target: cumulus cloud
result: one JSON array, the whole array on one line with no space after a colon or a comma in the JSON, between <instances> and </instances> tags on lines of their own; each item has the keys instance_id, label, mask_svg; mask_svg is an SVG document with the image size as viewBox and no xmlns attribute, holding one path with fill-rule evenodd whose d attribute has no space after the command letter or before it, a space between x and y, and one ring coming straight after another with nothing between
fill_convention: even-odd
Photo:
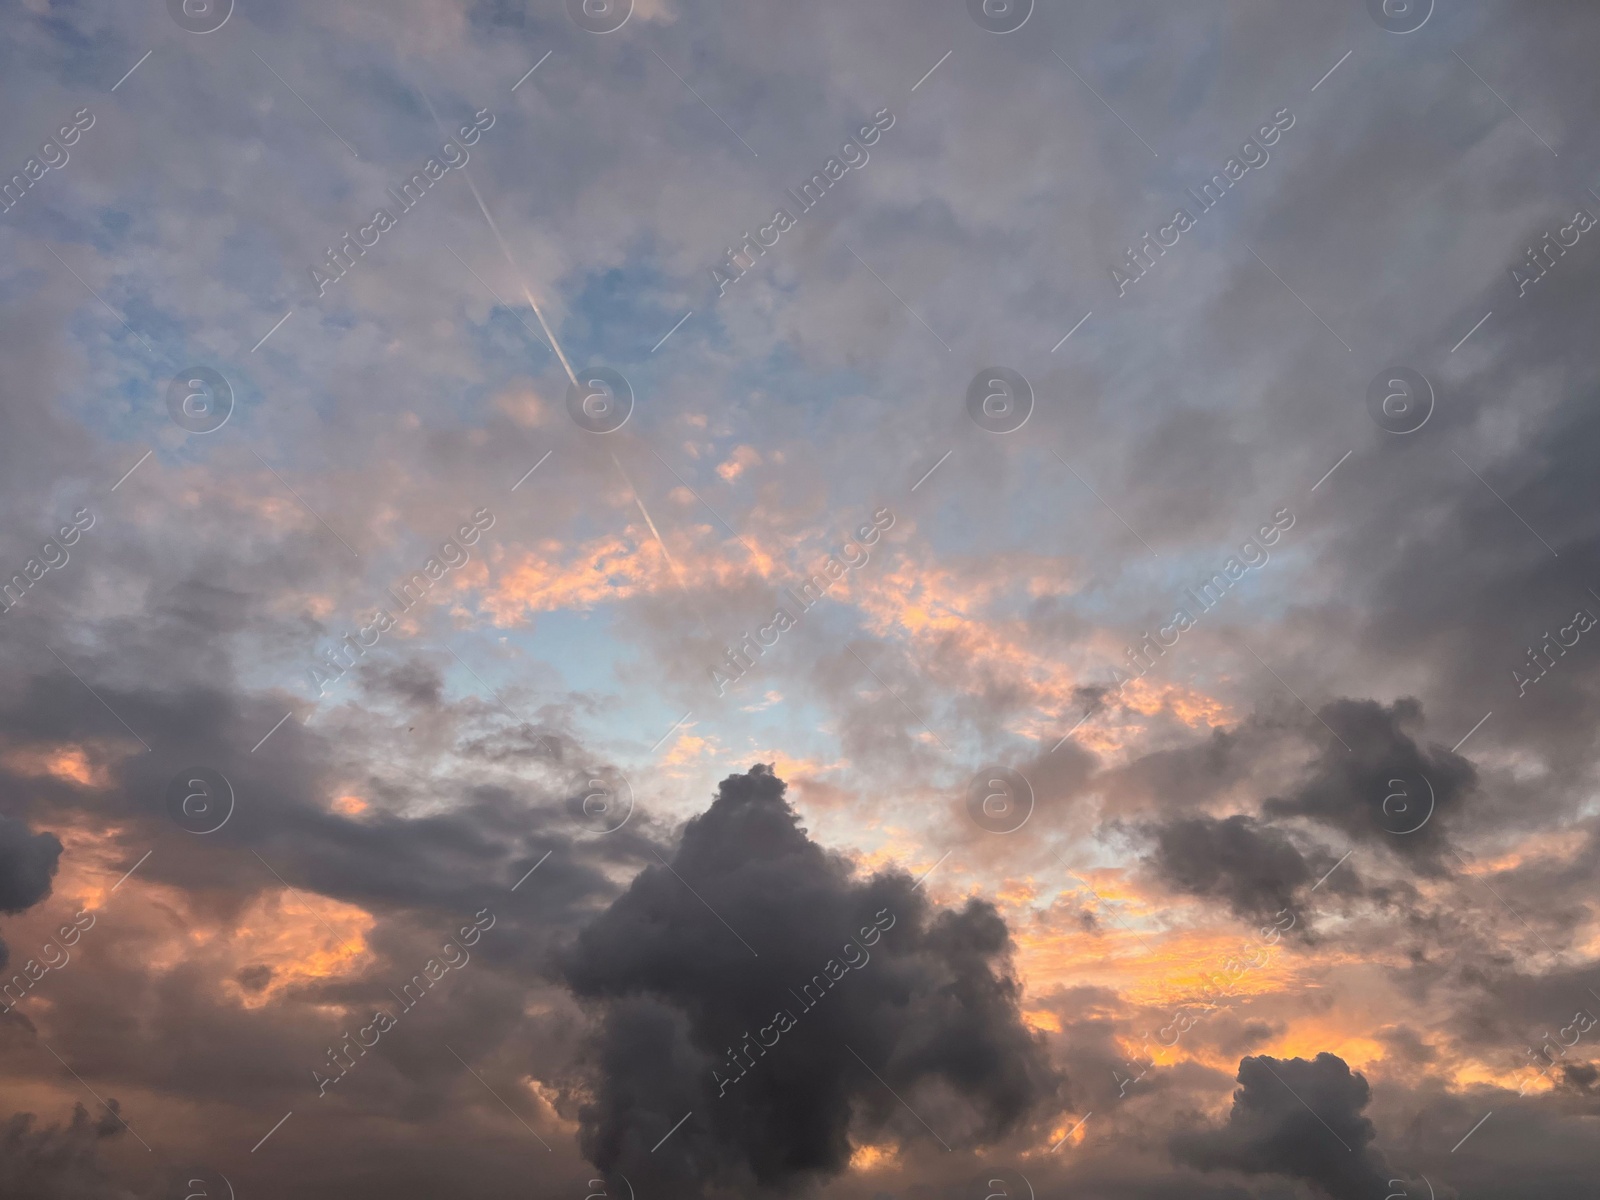
<instances>
[{"instance_id":1,"label":"cumulus cloud","mask_svg":"<svg viewBox=\"0 0 1600 1200\"><path fill-rule=\"evenodd\" d=\"M1320 1052L1314 1060L1247 1057L1240 1062L1233 1102L1227 1121L1221 1128L1180 1133L1171 1140L1175 1158L1205 1170L1229 1169L1248 1174L1283 1175L1311 1182L1334 1200L1364 1200L1383 1195L1384 1165L1371 1145L1376 1137L1375 1126L1363 1113L1372 1096L1366 1080L1335 1055Z\"/></svg>"},{"instance_id":2,"label":"cumulus cloud","mask_svg":"<svg viewBox=\"0 0 1600 1200\"><path fill-rule=\"evenodd\" d=\"M857 879L845 862L809 839L772 770L761 764L724 780L710 809L689 821L672 859L647 868L578 939L565 965L568 982L579 999L606 1002L590 1103L582 1114L584 1150L602 1171L621 1175L662 1196L695 1196L720 1185L778 1190L839 1174L850 1158L853 1140L968 1146L990 1143L1017 1128L1058 1092L1062 1081L1046 1061L1041 1042L1021 1023L1007 927L989 903L974 899L955 909L936 909L906 875L890 872ZM658 1153L652 1148L689 1111L693 1114Z\"/></svg>"}]
</instances>

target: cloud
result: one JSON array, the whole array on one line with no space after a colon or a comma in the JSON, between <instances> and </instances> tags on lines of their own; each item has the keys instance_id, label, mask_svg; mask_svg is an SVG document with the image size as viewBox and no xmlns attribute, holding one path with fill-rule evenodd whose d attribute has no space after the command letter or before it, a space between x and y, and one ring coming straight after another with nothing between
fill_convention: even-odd
<instances>
[{"instance_id":1,"label":"cloud","mask_svg":"<svg viewBox=\"0 0 1600 1200\"><path fill-rule=\"evenodd\" d=\"M15 914L24 911L49 895L52 879L56 872L62 849L59 839L52 833L35 833L22 821L0 815L0 911Z\"/></svg>"},{"instance_id":2,"label":"cloud","mask_svg":"<svg viewBox=\"0 0 1600 1200\"><path fill-rule=\"evenodd\" d=\"M1596 1085L1600 1082L1600 1069L1591 1063L1573 1063L1562 1065L1562 1081L1566 1086L1586 1095L1600 1092Z\"/></svg>"},{"instance_id":3,"label":"cloud","mask_svg":"<svg viewBox=\"0 0 1600 1200\"><path fill-rule=\"evenodd\" d=\"M1319 714L1336 735L1290 796L1269 798L1262 807L1265 815L1309 818L1367 843L1380 843L1421 869L1438 872L1448 847L1447 832L1477 783L1477 771L1469 761L1445 749L1424 750L1405 728L1421 723L1422 707L1416 700L1402 697L1386 707L1377 700L1338 699L1323 706Z\"/></svg>"},{"instance_id":4,"label":"cloud","mask_svg":"<svg viewBox=\"0 0 1600 1200\"><path fill-rule=\"evenodd\" d=\"M1162 880L1186 894L1223 900L1235 915L1245 918L1267 917L1291 906L1297 894L1337 860L1319 853L1317 866L1280 830L1241 813L1220 820L1206 816L1178 818L1163 824L1144 826L1144 831L1155 839L1155 850L1146 860Z\"/></svg>"},{"instance_id":5,"label":"cloud","mask_svg":"<svg viewBox=\"0 0 1600 1200\"><path fill-rule=\"evenodd\" d=\"M1359 1051L1386 1150L1415 1127L1487 1197L1570 1191L1592 1158L1582 1072L1509 1106L1449 1158L1532 1037L1592 1000L1600 830L1592 803L1600 660L1568 623L1594 601L1600 375L1586 338L1600 314L1592 230L1522 298L1505 271L1585 199L1566 164L1600 161L1592 6L1442 5L1418 37L1385 35L1356 6L1188 6L1147 22L1110 3L1034 15L1024 42L979 32L962 5L744 6L651 0L615 35L577 30L561 3L490 0L242 4L217 35L185 35L162 7L28 4L17 10L5 93L19 157L84 103L97 125L0 226L0 334L12 402L0 448L0 578L11 579L81 503L100 520L14 609L0 673L0 812L63 844L51 903L0 922L19 952L56 904L117 890L109 920L23 1011L90 1086L140 1087L136 1127L162 1150L247 1149L291 1107L297 1114L249 1163L260 1194L504 1194L525 1178L529 1133L445 1048L448 1043L554 1147L545 1195L584 1195L576 1081L557 1120L534 1100L575 1070L596 1082L593 1142L610 1162L667 1164L672 1188L763 1170L789 1150L831 1164L861 1138L900 1148L834 1184L850 1194L986 1194L841 1045L851 1045L951 1145L969 1145L1003 1104L920 1065L921 1039L964 1021L932 1005L969 987L997 1061L1035 1061L1010 1032L1008 978L1060 1020L1047 1045L1096 1114L1038 1194L1170 1197L1304 1194L1309 1183L1177 1169L1150 1145L1187 1112L1225 1110L1240 1055ZM765 856L696 874L664 837L762 748L817 769L792 793L820 842L866 871ZM1238 919L1289 896L1308 927L1245 998L1111 1108L1094 1099L1197 967L1239 945ZM519 263L513 269L455 172L320 305L302 304L306 267L439 144L423 90L450 124L486 103L498 116L470 168ZM320 1104L351 1119L306 1121L308 1064L484 903L500 917L469 967ZM705 668L880 502L899 514L893 533L713 712ZM471 560L311 712L305 667L484 503L501 518ZM881 104L898 118L870 158L724 299L706 305L706 267ZM1121 300L1105 270L1282 103L1298 117L1271 160ZM1116 665L1282 501L1301 520L1121 703L1096 702ZM900 921L719 1100L705 1079L834 955L861 889ZM522 298L523 276L574 362L617 365L639 400L627 429L599 440L568 419L566 378ZM728 1167L782 1056L817 1057L818 1124ZM1036 788L1037 813L1017 838L978 831L964 813L964 781L985 762L1017 764ZM981 362L1022 370L1039 404L1026 430L998 438L972 426L961 393ZM226 773L239 804L226 829L198 838L173 824L161 797L178 770L199 763ZM1427 373L1439 403L1425 429L1397 438L1367 419L1366 382L1391 363ZM225 430L188 436L163 411L174 374L206 362L232 380L238 405ZM7 1044L4 1085L64 1122L76 1084L42 1048ZM619 952L588 999L550 983L561 954L598 915ZM611 836L576 820L589 770L626 771L639 810ZM666 965L727 983L776 962L800 976L735 986L722 1008L674 976L630 990L657 935ZM1440 789L1428 824L1400 834L1390 778ZM936 864L909 911L887 863ZM612 462L614 450L659 525L683 589ZM1062 864L1093 873L1094 904L1057 892ZM1107 818L1147 830L1142 869ZM775 871L779 914L743 872ZM689 886L761 953L754 960Z\"/></svg>"},{"instance_id":6,"label":"cloud","mask_svg":"<svg viewBox=\"0 0 1600 1200\"><path fill-rule=\"evenodd\" d=\"M123 1128L117 1117L118 1103L114 1098L108 1102L109 1111L94 1121L81 1104L74 1104L71 1122L65 1126L36 1126L34 1113L17 1113L0 1126L0 1193L12 1200L118 1200L131 1194L113 1183L99 1157L100 1143L119 1134Z\"/></svg>"},{"instance_id":7,"label":"cloud","mask_svg":"<svg viewBox=\"0 0 1600 1200\"><path fill-rule=\"evenodd\" d=\"M1314 1060L1247 1057L1240 1061L1232 1107L1226 1123L1220 1129L1182 1132L1171 1140L1175 1158L1205 1170L1231 1169L1248 1174L1282 1174L1314 1183L1335 1200L1367 1200L1382 1195L1386 1175L1377 1155L1369 1149L1377 1133L1372 1122L1362 1114L1371 1096L1365 1077L1351 1073L1345 1061L1331 1054L1319 1053Z\"/></svg>"},{"instance_id":8,"label":"cloud","mask_svg":"<svg viewBox=\"0 0 1600 1200\"><path fill-rule=\"evenodd\" d=\"M625 1174L643 1193L691 1197L714 1184L775 1190L836 1175L848 1165L853 1135L876 1143L985 1145L1017 1129L1062 1084L1019 1012L1020 989L1009 968L1010 932L990 904L972 899L959 909L936 910L905 874L883 873L857 880L845 862L808 839L771 768L760 765L724 779L711 809L689 821L671 862L648 867L578 939L565 964L568 982L579 1000L607 1002L593 1066L593 1100L581 1115L583 1149L603 1172ZM652 1150L686 1112L693 1114L659 1151Z\"/></svg>"},{"instance_id":9,"label":"cloud","mask_svg":"<svg viewBox=\"0 0 1600 1200\"><path fill-rule=\"evenodd\" d=\"M34 834L25 822L0 814L0 912L15 914L23 912L49 895L62 850L62 844L55 835L47 832ZM9 961L9 952L4 942L0 940L0 968Z\"/></svg>"}]
</instances>

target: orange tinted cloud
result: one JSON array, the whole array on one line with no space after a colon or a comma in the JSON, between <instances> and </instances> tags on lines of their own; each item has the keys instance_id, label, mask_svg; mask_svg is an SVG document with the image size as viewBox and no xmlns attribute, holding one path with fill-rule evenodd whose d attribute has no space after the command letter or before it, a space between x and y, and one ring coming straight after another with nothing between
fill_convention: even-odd
<instances>
[{"instance_id":1,"label":"orange tinted cloud","mask_svg":"<svg viewBox=\"0 0 1600 1200\"><path fill-rule=\"evenodd\" d=\"M1023 1022L1030 1028L1037 1031L1059 1033L1062 1027L1058 1016L1051 1011L1040 1009L1022 1011Z\"/></svg>"},{"instance_id":2,"label":"orange tinted cloud","mask_svg":"<svg viewBox=\"0 0 1600 1200\"><path fill-rule=\"evenodd\" d=\"M883 637L899 637L917 647L919 661L939 684L970 695L1005 679L1008 688L1020 693L1016 706L1027 714L1013 731L1024 737L1056 739L1065 719L1077 720L1082 706L1077 690L1088 681L1066 661L1057 646L1042 642L1034 623L1022 615L1000 615L995 611L1023 596L1071 595L1078 585L1070 563L1060 557L1016 552L941 563L904 550L893 566L878 572L864 568L855 599L873 632ZM1183 683L1144 679L1129 686L1120 704L1146 717L1165 710L1190 727L1215 726L1232 719L1224 703ZM1133 730L1121 729L1113 716L1091 723L1075 736L1098 752L1114 753L1124 749Z\"/></svg>"},{"instance_id":3,"label":"orange tinted cloud","mask_svg":"<svg viewBox=\"0 0 1600 1200\"><path fill-rule=\"evenodd\" d=\"M895 1166L898 1156L897 1148L892 1145L863 1144L854 1148L849 1161L849 1170L857 1172L869 1172Z\"/></svg>"},{"instance_id":4,"label":"orange tinted cloud","mask_svg":"<svg viewBox=\"0 0 1600 1200\"><path fill-rule=\"evenodd\" d=\"M721 747L713 734L702 737L693 733L695 722L690 722L674 733L667 752L660 761L662 771L675 777L683 778L691 774L690 768L704 760L714 760L721 755Z\"/></svg>"},{"instance_id":5,"label":"orange tinted cloud","mask_svg":"<svg viewBox=\"0 0 1600 1200\"><path fill-rule=\"evenodd\" d=\"M109 785L108 748L66 743L55 745L39 744L8 749L0 759L6 768L16 774L31 777L48 777L90 788L103 788Z\"/></svg>"},{"instance_id":6,"label":"orange tinted cloud","mask_svg":"<svg viewBox=\"0 0 1600 1200\"><path fill-rule=\"evenodd\" d=\"M718 475L726 482L733 482L750 467L761 464L760 454L752 447L747 445L739 445L732 453L729 458L716 468Z\"/></svg>"},{"instance_id":7,"label":"orange tinted cloud","mask_svg":"<svg viewBox=\"0 0 1600 1200\"><path fill-rule=\"evenodd\" d=\"M561 559L565 546L552 540L518 554L510 564L500 569L481 603L500 627L520 623L530 614L568 609L585 610L603 602L627 598L645 587L659 558L659 550L613 534L590 542Z\"/></svg>"},{"instance_id":8,"label":"orange tinted cloud","mask_svg":"<svg viewBox=\"0 0 1600 1200\"><path fill-rule=\"evenodd\" d=\"M730 587L752 576L750 557L734 543L736 554L705 525L676 530L670 560L648 529L630 525L624 534L610 534L573 546L548 538L531 549L514 550L500 557L486 575L481 606L498 626L516 625L541 612L589 609L603 603L679 589L673 567L687 590Z\"/></svg>"},{"instance_id":9,"label":"orange tinted cloud","mask_svg":"<svg viewBox=\"0 0 1600 1200\"><path fill-rule=\"evenodd\" d=\"M348 975L371 960L365 938L375 922L372 916L361 908L321 896L290 895L283 891L263 893L240 914L231 928L197 929L190 935L193 946L218 955L232 965L225 988L245 1007L256 1008L271 1002L287 991L308 984ZM243 979L264 981L260 987L239 982Z\"/></svg>"},{"instance_id":10,"label":"orange tinted cloud","mask_svg":"<svg viewBox=\"0 0 1600 1200\"><path fill-rule=\"evenodd\" d=\"M549 406L538 394L532 380L518 379L510 382L494 396L492 403L496 409L524 428L542 424L546 419Z\"/></svg>"}]
</instances>

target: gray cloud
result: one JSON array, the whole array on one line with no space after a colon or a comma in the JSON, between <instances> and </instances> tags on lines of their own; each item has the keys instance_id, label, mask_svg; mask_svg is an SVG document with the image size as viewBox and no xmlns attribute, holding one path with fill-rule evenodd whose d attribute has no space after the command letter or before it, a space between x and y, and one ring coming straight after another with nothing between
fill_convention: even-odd
<instances>
[{"instance_id":1,"label":"gray cloud","mask_svg":"<svg viewBox=\"0 0 1600 1200\"><path fill-rule=\"evenodd\" d=\"M583 1112L583 1145L598 1167L666 1195L687 1196L733 1185L779 1190L837 1175L847 1163L851 1130L915 1147L936 1139L959 1145L982 1145L1015 1130L1061 1084L1019 1016L1019 987L1008 971L1009 931L990 905L976 899L956 910L935 911L904 874L882 874L861 880L806 836L770 768L760 765L724 780L710 810L690 821L669 864L650 867L576 940L566 975L578 998L608 1000L596 1066L595 1101ZM652 1146L691 1110L694 1116L658 1156ZM908 1119L895 1094L905 1098L929 1124Z\"/></svg>"},{"instance_id":2,"label":"gray cloud","mask_svg":"<svg viewBox=\"0 0 1600 1200\"><path fill-rule=\"evenodd\" d=\"M1404 727L1421 721L1421 705L1403 698L1386 707L1375 701L1336 700L1324 706L1319 714L1335 733L1336 741L1327 745L1301 785L1290 796L1268 798L1262 807L1265 814L1279 817L1304 816L1368 843L1379 843L1425 870L1441 871L1448 846L1448 833L1476 784L1478 774L1470 762L1443 748L1423 749Z\"/></svg>"},{"instance_id":3,"label":"gray cloud","mask_svg":"<svg viewBox=\"0 0 1600 1200\"><path fill-rule=\"evenodd\" d=\"M1291 907L1300 894L1338 860L1319 851L1313 858L1303 854L1283 832L1247 816L1238 814L1219 820L1206 817L1180 818L1146 831L1155 838L1155 851L1148 859L1158 876L1175 888L1190 895L1220 899L1240 918L1266 917Z\"/></svg>"},{"instance_id":4,"label":"gray cloud","mask_svg":"<svg viewBox=\"0 0 1600 1200\"><path fill-rule=\"evenodd\" d=\"M1173 1137L1174 1156L1206 1170L1230 1169L1249 1174L1278 1174L1309 1181L1335 1200L1367 1200L1385 1185L1385 1166L1371 1146L1377 1135L1372 1122L1362 1114L1370 1099L1370 1090L1363 1076L1351 1073L1343 1060L1323 1052L1313 1060L1248 1057L1241 1059L1236 1090L1227 1122L1218 1130L1185 1132Z\"/></svg>"},{"instance_id":5,"label":"gray cloud","mask_svg":"<svg viewBox=\"0 0 1600 1200\"><path fill-rule=\"evenodd\" d=\"M69 1124L39 1126L33 1113L16 1113L0 1126L0 1185L7 1196L22 1200L118 1200L131 1194L114 1182L107 1164L101 1160L101 1144L124 1132L117 1115L117 1101L111 1100L108 1113L93 1119L81 1104L75 1104Z\"/></svg>"},{"instance_id":6,"label":"gray cloud","mask_svg":"<svg viewBox=\"0 0 1600 1200\"><path fill-rule=\"evenodd\" d=\"M18 914L30 908L50 894L52 880L57 870L62 849L61 841L52 833L35 833L22 821L0 814L0 912ZM9 962L9 951L4 942L0 940L0 968Z\"/></svg>"}]
</instances>

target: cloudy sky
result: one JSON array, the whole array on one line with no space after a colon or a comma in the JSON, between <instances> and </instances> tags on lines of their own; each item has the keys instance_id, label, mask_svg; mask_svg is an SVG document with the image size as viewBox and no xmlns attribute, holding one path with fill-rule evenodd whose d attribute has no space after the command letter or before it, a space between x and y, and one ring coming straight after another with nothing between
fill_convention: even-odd
<instances>
[{"instance_id":1,"label":"cloudy sky","mask_svg":"<svg viewBox=\"0 0 1600 1200\"><path fill-rule=\"evenodd\" d=\"M637 0L0 0L0 940L0 1193L30 1199L493 1197L1228 1200L1593 1197L1600 1156L1600 746L1600 363L1592 352L1600 307L1600 10L1581 3L1445 0L878 0L856 5Z\"/></svg>"}]
</instances>

